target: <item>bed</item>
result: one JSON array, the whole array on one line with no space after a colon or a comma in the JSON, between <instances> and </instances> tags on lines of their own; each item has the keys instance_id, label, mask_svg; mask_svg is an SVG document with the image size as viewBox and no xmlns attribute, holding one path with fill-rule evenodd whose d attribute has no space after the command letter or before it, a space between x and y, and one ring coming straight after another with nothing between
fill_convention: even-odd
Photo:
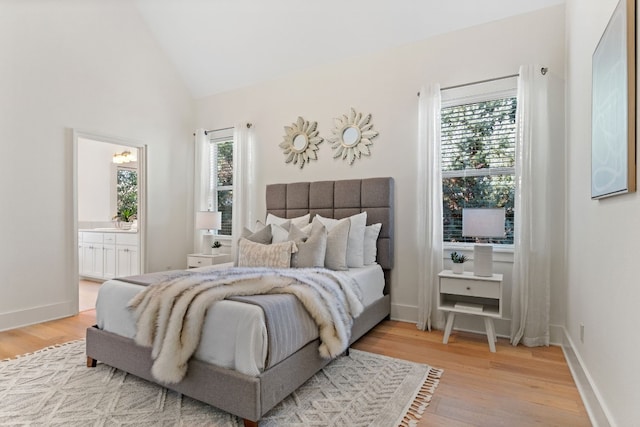
<instances>
[{"instance_id":1,"label":"bed","mask_svg":"<svg viewBox=\"0 0 640 427\"><path fill-rule=\"evenodd\" d=\"M394 183L392 178L370 178L359 180L325 181L266 185L266 212L281 218L296 218L308 213L328 218L342 219L367 211L367 225L378 223L382 224L376 243L377 252L376 259L377 265L382 269L383 285L382 295L378 298L370 298L362 313L353 322L349 343L353 343L378 323L390 315L390 272L393 266ZM281 361L254 374L243 369L232 369L205 361L195 357L190 360L186 376L179 383L162 385L242 418L246 425L256 425L262 416L331 361L320 356L318 350L320 343L316 338ZM87 366L94 366L99 361L153 382L157 382L151 374L152 361L150 348L137 345L131 337L120 331L114 332L95 326L87 329L86 342ZM98 306L98 317L102 316L102 312Z\"/></svg>"}]
</instances>

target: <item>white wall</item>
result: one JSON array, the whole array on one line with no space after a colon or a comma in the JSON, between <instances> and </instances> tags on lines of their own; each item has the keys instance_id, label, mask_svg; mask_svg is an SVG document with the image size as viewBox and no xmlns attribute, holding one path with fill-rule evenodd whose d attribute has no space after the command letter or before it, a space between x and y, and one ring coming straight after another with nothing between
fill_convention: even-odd
<instances>
[{"instance_id":1,"label":"white wall","mask_svg":"<svg viewBox=\"0 0 640 427\"><path fill-rule=\"evenodd\" d=\"M636 193L595 201L590 199L591 83L591 62L592 54L618 0L567 0L567 73L568 213L567 217L568 277L566 327L575 349L594 385L612 424L622 426L638 425L640 418L640 371L637 367L640 350L640 335L637 328L640 323L638 266L640 233L640 195ZM584 343L579 338L580 323L584 323Z\"/></svg>"},{"instance_id":2,"label":"white wall","mask_svg":"<svg viewBox=\"0 0 640 427\"><path fill-rule=\"evenodd\" d=\"M110 222L115 214L116 182L115 166L112 162L112 157L116 152L131 151L131 147L116 145L82 138L78 138L77 157L77 165L78 175L77 188L78 210L78 222Z\"/></svg>"},{"instance_id":3,"label":"white wall","mask_svg":"<svg viewBox=\"0 0 640 427\"><path fill-rule=\"evenodd\" d=\"M521 64L544 64L555 75L564 76L564 7L560 6L444 35L378 54L359 57L310 70L270 82L202 99L197 102L197 125L208 129L224 127L245 120L253 123L257 147L258 169L256 175L258 184L254 190L259 216L264 216L264 190L267 183L391 176L396 180L396 225L395 266L392 275L393 318L417 320L417 245L414 231L416 222L415 194L417 134L417 93L422 85L438 81L443 87L514 74ZM321 143L318 161L308 164L301 170L296 166L284 163L285 159L278 145L282 140L285 125L290 125L299 115L308 120L317 121L321 136L329 136L335 117L349 112L351 106L364 113L372 113L374 128L381 134L374 140L371 157L358 160L350 167L344 160L333 160L331 147L327 142ZM563 309L565 303L561 295L553 303L552 319L561 318L555 311ZM510 281L511 263L498 263L498 271L507 273ZM505 334L507 325L501 325L498 330Z\"/></svg>"},{"instance_id":4,"label":"white wall","mask_svg":"<svg viewBox=\"0 0 640 427\"><path fill-rule=\"evenodd\" d=\"M0 157L3 163L0 173L1 198L0 221L2 229L0 241L0 330L74 313L77 283L73 283L74 230L72 206L72 129L119 137L148 144L148 254L150 270L185 266L191 237L190 188L192 164L193 101L174 69L149 34L135 7L127 1L71 0L55 1L0 1Z\"/></svg>"}]
</instances>

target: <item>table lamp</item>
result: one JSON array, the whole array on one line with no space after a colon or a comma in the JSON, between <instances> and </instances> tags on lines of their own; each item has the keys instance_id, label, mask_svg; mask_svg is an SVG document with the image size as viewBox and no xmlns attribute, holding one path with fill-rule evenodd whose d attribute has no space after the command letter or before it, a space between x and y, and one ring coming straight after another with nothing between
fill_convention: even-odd
<instances>
[{"instance_id":1,"label":"table lamp","mask_svg":"<svg viewBox=\"0 0 640 427\"><path fill-rule=\"evenodd\" d=\"M463 208L463 226L462 235L466 237L473 237L481 240L489 238L504 238L505 234L505 208ZM489 277L493 275L493 245L479 241L474 246L474 275L478 276Z\"/></svg>"},{"instance_id":2,"label":"table lamp","mask_svg":"<svg viewBox=\"0 0 640 427\"><path fill-rule=\"evenodd\" d=\"M196 214L196 229L207 230L202 237L202 246L201 253L206 254L212 254L212 246L214 239L214 235L211 230L221 230L221 212L203 211L198 211Z\"/></svg>"}]
</instances>

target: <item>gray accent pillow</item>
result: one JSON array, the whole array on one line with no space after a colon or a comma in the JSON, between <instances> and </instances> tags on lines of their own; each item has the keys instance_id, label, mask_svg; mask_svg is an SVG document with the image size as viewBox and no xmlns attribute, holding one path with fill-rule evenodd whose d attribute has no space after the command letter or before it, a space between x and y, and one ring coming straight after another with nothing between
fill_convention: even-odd
<instances>
[{"instance_id":1,"label":"gray accent pillow","mask_svg":"<svg viewBox=\"0 0 640 427\"><path fill-rule=\"evenodd\" d=\"M292 224L289 234L289 239L295 242L298 248L298 252L293 254L291 258L291 267L295 268L316 267L324 267L327 243L327 234L326 227L318 221L313 221L310 235L308 235Z\"/></svg>"},{"instance_id":2,"label":"gray accent pillow","mask_svg":"<svg viewBox=\"0 0 640 427\"><path fill-rule=\"evenodd\" d=\"M346 219L338 222L332 229L328 231L325 259L325 267L334 270L343 271L348 270L347 261L347 246L348 242L350 225L351 223L349 219Z\"/></svg>"},{"instance_id":3,"label":"gray accent pillow","mask_svg":"<svg viewBox=\"0 0 640 427\"><path fill-rule=\"evenodd\" d=\"M266 244L270 244L272 241L272 236L271 227L266 226L254 232L245 227L243 230L241 237L256 243Z\"/></svg>"}]
</instances>

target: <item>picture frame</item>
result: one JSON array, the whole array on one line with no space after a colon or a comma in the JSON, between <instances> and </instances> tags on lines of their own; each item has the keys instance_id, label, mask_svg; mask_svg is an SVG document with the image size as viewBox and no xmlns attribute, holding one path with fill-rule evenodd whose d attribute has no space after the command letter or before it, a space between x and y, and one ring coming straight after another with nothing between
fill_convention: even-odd
<instances>
[{"instance_id":1,"label":"picture frame","mask_svg":"<svg viewBox=\"0 0 640 427\"><path fill-rule=\"evenodd\" d=\"M635 21L636 11L635 0L620 0L614 11L592 56L592 106L591 199L599 199L636 191L636 56L635 52L636 36L636 25Z\"/></svg>"}]
</instances>

